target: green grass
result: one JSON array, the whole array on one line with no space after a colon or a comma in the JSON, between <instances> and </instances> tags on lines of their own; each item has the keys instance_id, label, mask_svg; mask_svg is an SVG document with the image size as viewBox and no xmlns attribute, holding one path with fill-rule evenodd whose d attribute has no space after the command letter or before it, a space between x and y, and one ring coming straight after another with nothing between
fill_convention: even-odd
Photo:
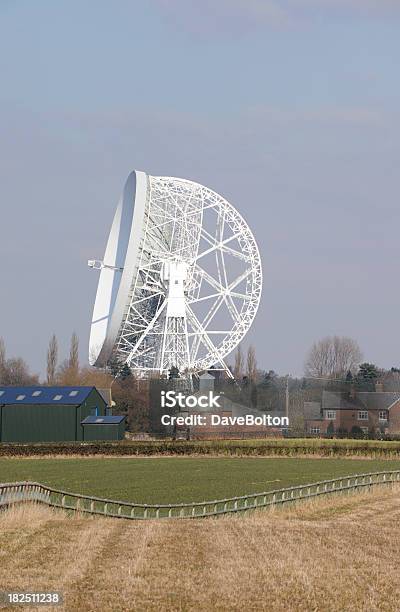
<instances>
[{"instance_id":1,"label":"green grass","mask_svg":"<svg viewBox=\"0 0 400 612\"><path fill-rule=\"evenodd\" d=\"M323 480L358 473L400 469L400 461L326 458L249 458L203 457L199 458L185 457L151 457L143 458L0 458L0 482L31 480L72 492L143 503L172 503L209 500L253 493Z\"/></svg>"}]
</instances>

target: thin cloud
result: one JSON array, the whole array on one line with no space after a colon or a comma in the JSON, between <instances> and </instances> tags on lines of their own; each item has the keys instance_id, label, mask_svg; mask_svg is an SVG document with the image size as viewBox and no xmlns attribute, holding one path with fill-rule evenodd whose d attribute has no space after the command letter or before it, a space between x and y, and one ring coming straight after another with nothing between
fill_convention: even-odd
<instances>
[{"instance_id":1,"label":"thin cloud","mask_svg":"<svg viewBox=\"0 0 400 612\"><path fill-rule=\"evenodd\" d=\"M161 10L165 19L180 29L192 32L206 34L223 34L229 33L233 34L255 29L266 24L275 27L287 26L290 21L290 13L279 0L204 0L200 3L196 0L153 0L154 4Z\"/></svg>"},{"instance_id":2,"label":"thin cloud","mask_svg":"<svg viewBox=\"0 0 400 612\"><path fill-rule=\"evenodd\" d=\"M255 118L276 123L284 124L304 122L334 124L348 124L370 126L374 126L380 124L383 120L383 116L380 110L360 106L338 107L327 107L303 109L299 110L285 109L267 106L248 108L248 114Z\"/></svg>"},{"instance_id":3,"label":"thin cloud","mask_svg":"<svg viewBox=\"0 0 400 612\"><path fill-rule=\"evenodd\" d=\"M400 0L204 0L200 2L196 0L151 0L160 9L165 20L180 30L205 35L237 34L255 30L266 27L279 28L300 24L310 23L316 17L333 18L337 17L348 18L388 17L394 14L400 14Z\"/></svg>"},{"instance_id":4,"label":"thin cloud","mask_svg":"<svg viewBox=\"0 0 400 612\"><path fill-rule=\"evenodd\" d=\"M372 10L376 12L383 13L394 10L398 12L400 8L398 0L287 0L280 3L292 9L298 7L304 10L315 8L324 9L328 11L331 11L344 8L348 13L353 12L363 13L363 12Z\"/></svg>"}]
</instances>

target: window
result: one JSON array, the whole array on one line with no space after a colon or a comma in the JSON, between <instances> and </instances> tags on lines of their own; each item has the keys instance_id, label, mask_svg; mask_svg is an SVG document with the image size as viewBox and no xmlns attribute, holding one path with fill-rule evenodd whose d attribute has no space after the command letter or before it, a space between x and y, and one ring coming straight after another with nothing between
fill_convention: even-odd
<instances>
[{"instance_id":1,"label":"window","mask_svg":"<svg viewBox=\"0 0 400 612\"><path fill-rule=\"evenodd\" d=\"M320 434L320 428L316 427L311 427L310 429L310 433L313 434Z\"/></svg>"},{"instance_id":2,"label":"window","mask_svg":"<svg viewBox=\"0 0 400 612\"><path fill-rule=\"evenodd\" d=\"M37 397L37 396L41 395L42 391L34 391L32 394L33 397Z\"/></svg>"},{"instance_id":3,"label":"window","mask_svg":"<svg viewBox=\"0 0 400 612\"><path fill-rule=\"evenodd\" d=\"M5 392L2 390L0 390L0 396L2 396Z\"/></svg>"},{"instance_id":4,"label":"window","mask_svg":"<svg viewBox=\"0 0 400 612\"><path fill-rule=\"evenodd\" d=\"M58 401L58 400L62 399L62 395L60 394L58 394L54 396L53 399L54 400Z\"/></svg>"},{"instance_id":5,"label":"window","mask_svg":"<svg viewBox=\"0 0 400 612\"><path fill-rule=\"evenodd\" d=\"M369 430L368 431L368 427L362 427L360 428L364 434L368 434Z\"/></svg>"},{"instance_id":6,"label":"window","mask_svg":"<svg viewBox=\"0 0 400 612\"><path fill-rule=\"evenodd\" d=\"M364 411L360 410L359 412L358 410L358 420L368 420L368 411Z\"/></svg>"},{"instance_id":7,"label":"window","mask_svg":"<svg viewBox=\"0 0 400 612\"><path fill-rule=\"evenodd\" d=\"M335 420L336 418L336 411L334 410L330 410L326 411L326 419L331 420Z\"/></svg>"},{"instance_id":8,"label":"window","mask_svg":"<svg viewBox=\"0 0 400 612\"><path fill-rule=\"evenodd\" d=\"M20 395L18 395L16 399L19 401L23 400L24 398L25 400L26 395L22 394Z\"/></svg>"},{"instance_id":9,"label":"window","mask_svg":"<svg viewBox=\"0 0 400 612\"><path fill-rule=\"evenodd\" d=\"M388 414L386 410L382 410L384 411L379 411L379 420L382 421L387 421L388 419Z\"/></svg>"},{"instance_id":10,"label":"window","mask_svg":"<svg viewBox=\"0 0 400 612\"><path fill-rule=\"evenodd\" d=\"M71 397L75 397L78 393L78 391L76 390L72 390L74 391L70 391L69 396Z\"/></svg>"},{"instance_id":11,"label":"window","mask_svg":"<svg viewBox=\"0 0 400 612\"><path fill-rule=\"evenodd\" d=\"M97 418L98 414L98 408L97 406L93 408L91 408L90 412L91 416L96 416Z\"/></svg>"}]
</instances>

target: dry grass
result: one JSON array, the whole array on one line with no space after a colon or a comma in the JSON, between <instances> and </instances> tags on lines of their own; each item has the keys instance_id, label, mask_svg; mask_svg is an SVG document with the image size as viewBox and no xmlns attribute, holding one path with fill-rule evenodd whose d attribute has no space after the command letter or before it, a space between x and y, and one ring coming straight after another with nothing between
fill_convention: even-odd
<instances>
[{"instance_id":1,"label":"dry grass","mask_svg":"<svg viewBox=\"0 0 400 612\"><path fill-rule=\"evenodd\" d=\"M400 547L400 489L381 489L372 492L321 499L286 510L262 511L247 516L187 521L134 522L98 518L68 517L56 511L34 506L15 508L0 515L0 589L57 590L64 592L68 612L199 610L233 611L239 610L298 611L397 611L400 592L398 551Z\"/></svg>"}]
</instances>

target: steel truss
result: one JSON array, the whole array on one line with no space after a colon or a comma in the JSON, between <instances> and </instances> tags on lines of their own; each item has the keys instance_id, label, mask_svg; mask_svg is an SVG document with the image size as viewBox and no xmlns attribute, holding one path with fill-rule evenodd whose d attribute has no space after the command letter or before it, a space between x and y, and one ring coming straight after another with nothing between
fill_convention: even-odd
<instances>
[{"instance_id":1,"label":"steel truss","mask_svg":"<svg viewBox=\"0 0 400 612\"><path fill-rule=\"evenodd\" d=\"M120 329L114 351L116 357L142 373L158 372L164 375L173 365L188 375L214 367L229 372L224 359L236 347L248 330L257 312L262 289L262 272L259 251L252 233L247 224L235 208L221 196L200 184L177 178L149 176L144 221L136 269L130 290L126 313ZM187 270L184 290L185 312L183 317L168 317L168 287L163 279L162 269L167 262L185 262Z\"/></svg>"}]
</instances>

